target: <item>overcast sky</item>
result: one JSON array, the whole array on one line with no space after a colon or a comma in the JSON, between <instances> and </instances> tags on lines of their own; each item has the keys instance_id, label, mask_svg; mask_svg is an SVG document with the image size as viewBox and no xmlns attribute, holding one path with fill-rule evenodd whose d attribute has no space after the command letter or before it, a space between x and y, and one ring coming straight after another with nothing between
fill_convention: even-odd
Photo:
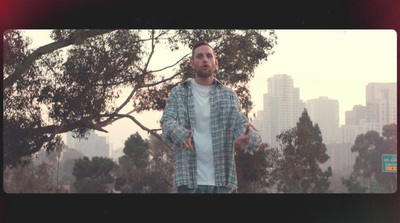
<instances>
[{"instance_id":1,"label":"overcast sky","mask_svg":"<svg viewBox=\"0 0 400 223\"><path fill-rule=\"evenodd\" d=\"M340 125L344 125L345 111L351 110L354 105L365 105L365 89L367 84L373 82L385 83L392 82L397 82L397 57L396 53L397 47L397 33L393 30L276 30L278 44L274 49L275 53L268 57L268 61L263 62L255 71L255 76L250 83L250 89L255 106L253 110L255 113L263 108L263 94L268 93L267 84L267 79L277 74L287 74L291 76L295 87L300 88L300 98L305 102L310 99L315 99L323 96L339 100L339 111ZM131 120L123 119L105 128L110 133L97 133L101 135L109 135L114 149L123 147L125 139L137 131L144 137L148 135L138 127ZM146 113L134 115L143 124L150 128L159 128L158 121L161 117L161 112L146 112ZM33 39L32 48L38 47L50 42L49 31L25 31L26 35ZM181 56L191 51L188 48L183 51L170 56L163 52L155 56L152 66L157 67L169 64L168 60L174 61Z\"/></svg>"}]
</instances>

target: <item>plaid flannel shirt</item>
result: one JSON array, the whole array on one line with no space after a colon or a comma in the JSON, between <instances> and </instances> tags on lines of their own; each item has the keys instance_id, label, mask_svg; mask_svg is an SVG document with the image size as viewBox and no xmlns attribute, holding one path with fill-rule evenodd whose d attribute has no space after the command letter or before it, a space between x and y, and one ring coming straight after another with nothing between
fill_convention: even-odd
<instances>
[{"instance_id":1,"label":"plaid flannel shirt","mask_svg":"<svg viewBox=\"0 0 400 223\"><path fill-rule=\"evenodd\" d=\"M237 180L233 146L234 139L242 135L248 122L247 118L241 113L241 106L235 93L229 88L222 85L218 80L214 79L217 84L210 97L212 141L216 186L225 186L233 189L237 187ZM175 158L175 171L174 178L175 186L177 187L186 185L190 188L197 188L197 161L195 144L191 136L191 140L194 152L182 148L183 143L185 138L189 137L189 130L193 131L195 122L194 101L192 91L192 85L189 79L172 90L166 104L161 121L162 129L162 136L164 141L174 144ZM243 150L250 152L257 150L261 142L261 138L258 133L250 129L250 144Z\"/></svg>"}]
</instances>

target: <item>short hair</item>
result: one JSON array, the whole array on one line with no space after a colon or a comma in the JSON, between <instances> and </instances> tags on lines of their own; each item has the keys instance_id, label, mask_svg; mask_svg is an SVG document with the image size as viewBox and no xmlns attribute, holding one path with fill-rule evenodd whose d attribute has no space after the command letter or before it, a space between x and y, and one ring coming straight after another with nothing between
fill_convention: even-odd
<instances>
[{"instance_id":1,"label":"short hair","mask_svg":"<svg viewBox=\"0 0 400 223\"><path fill-rule=\"evenodd\" d=\"M213 51L213 52L215 56L215 52L213 47L211 47L207 41L199 41L195 43L192 48L192 58L194 58L194 53L195 49L201 46L205 45L210 47Z\"/></svg>"}]
</instances>

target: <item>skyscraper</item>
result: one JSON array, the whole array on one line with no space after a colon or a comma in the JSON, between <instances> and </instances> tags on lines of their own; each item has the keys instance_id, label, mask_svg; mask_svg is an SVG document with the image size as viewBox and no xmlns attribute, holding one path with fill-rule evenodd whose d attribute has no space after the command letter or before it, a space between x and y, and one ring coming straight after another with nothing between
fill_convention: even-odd
<instances>
[{"instance_id":1,"label":"skyscraper","mask_svg":"<svg viewBox=\"0 0 400 223\"><path fill-rule=\"evenodd\" d=\"M361 105L355 105L351 111L346 111L345 114L345 125L341 126L341 142L344 143L348 143L352 144L355 140L357 135L364 133L368 130L366 123L366 107Z\"/></svg>"},{"instance_id":2,"label":"skyscraper","mask_svg":"<svg viewBox=\"0 0 400 223\"><path fill-rule=\"evenodd\" d=\"M393 123L397 123L397 90L396 83L369 83L366 87L366 122L369 127L375 127L372 129L382 134L382 129L385 125Z\"/></svg>"},{"instance_id":3,"label":"skyscraper","mask_svg":"<svg viewBox=\"0 0 400 223\"><path fill-rule=\"evenodd\" d=\"M345 112L345 125L361 125L361 124L366 122L366 107L361 105L355 105L354 107L353 105L353 110Z\"/></svg>"},{"instance_id":4,"label":"skyscraper","mask_svg":"<svg viewBox=\"0 0 400 223\"><path fill-rule=\"evenodd\" d=\"M292 78L286 74L278 74L268 79L268 93L264 95L264 107L263 112L264 118L262 119L263 125L259 125L264 127L261 133L263 141L268 143L272 146L277 146L276 136L280 134L281 132L295 127L298 120L304 108L304 104L299 97L299 88L294 88Z\"/></svg>"},{"instance_id":5,"label":"skyscraper","mask_svg":"<svg viewBox=\"0 0 400 223\"><path fill-rule=\"evenodd\" d=\"M365 133L368 131L372 130L382 134L382 129L385 125L395 123L397 124L397 92L396 83L369 83L366 87L366 106L358 105L354 106L352 111L346 111L346 122L342 129L343 143L353 143L357 135Z\"/></svg>"},{"instance_id":6,"label":"skyscraper","mask_svg":"<svg viewBox=\"0 0 400 223\"><path fill-rule=\"evenodd\" d=\"M95 157L93 156L104 157L110 157L110 146L108 142L107 137L103 136L99 136L93 131L95 130L90 130L89 134L87 138L88 139L76 139L72 137L72 132L68 132L67 135L67 143L68 147L77 149L77 150L81 152L86 156L90 158Z\"/></svg>"},{"instance_id":7,"label":"skyscraper","mask_svg":"<svg viewBox=\"0 0 400 223\"><path fill-rule=\"evenodd\" d=\"M338 100L330 99L327 97L320 97L317 99L313 99L307 100L306 105L310 118L314 124L317 123L321 131L324 143L336 142L338 138L339 120L339 104Z\"/></svg>"}]
</instances>

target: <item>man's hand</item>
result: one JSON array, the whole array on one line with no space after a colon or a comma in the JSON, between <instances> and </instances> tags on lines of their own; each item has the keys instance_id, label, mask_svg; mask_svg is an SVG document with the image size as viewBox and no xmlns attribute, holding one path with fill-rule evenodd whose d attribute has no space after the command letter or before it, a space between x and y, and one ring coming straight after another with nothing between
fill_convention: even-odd
<instances>
[{"instance_id":1,"label":"man's hand","mask_svg":"<svg viewBox=\"0 0 400 223\"><path fill-rule=\"evenodd\" d=\"M236 138L234 141L235 144L239 144L242 149L246 147L249 144L250 140L250 130L249 132L251 124L249 123L246 127L243 135Z\"/></svg>"},{"instance_id":2,"label":"man's hand","mask_svg":"<svg viewBox=\"0 0 400 223\"><path fill-rule=\"evenodd\" d=\"M193 153L193 148L191 144L191 140L190 138L192 134L192 132L190 129L189 133L189 137L185 138L183 145L184 150L185 149L188 149L192 151Z\"/></svg>"}]
</instances>

